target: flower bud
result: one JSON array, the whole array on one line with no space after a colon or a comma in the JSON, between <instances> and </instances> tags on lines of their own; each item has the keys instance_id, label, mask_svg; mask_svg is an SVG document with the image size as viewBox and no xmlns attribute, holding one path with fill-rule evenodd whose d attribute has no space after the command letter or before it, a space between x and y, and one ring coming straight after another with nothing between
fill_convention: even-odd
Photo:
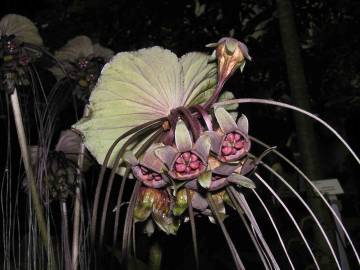
<instances>
[{"instance_id":1,"label":"flower bud","mask_svg":"<svg viewBox=\"0 0 360 270\"><path fill-rule=\"evenodd\" d=\"M233 38L228 37L220 39L217 43L208 44L207 47L216 47L215 51L216 57L218 61L218 82L222 85L233 73L236 69L240 67L241 72L245 65L245 59L252 60L248 53L248 50L245 44Z\"/></svg>"}]
</instances>

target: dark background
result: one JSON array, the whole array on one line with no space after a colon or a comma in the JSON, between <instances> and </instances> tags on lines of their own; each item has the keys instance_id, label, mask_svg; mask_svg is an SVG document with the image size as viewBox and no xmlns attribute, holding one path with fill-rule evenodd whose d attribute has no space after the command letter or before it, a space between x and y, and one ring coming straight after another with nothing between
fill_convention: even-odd
<instances>
[{"instance_id":1,"label":"dark background","mask_svg":"<svg viewBox=\"0 0 360 270\"><path fill-rule=\"evenodd\" d=\"M155 45L160 45L173 51L179 56L189 51L211 51L204 47L207 43L215 42L222 37L231 35L247 44L253 61L246 64L244 74L236 73L227 84L225 88L232 91L236 97L259 97L293 103L287 81L286 66L280 36L275 3L271 1L136 1L9 1L2 1L0 15L15 13L27 16L37 24L46 47L51 51L58 49L74 36L84 34L117 52L138 49ZM356 153L360 153L359 132L360 112L360 5L359 1L333 0L323 0L303 1L293 1L308 87L311 110L329 123L345 137ZM360 243L359 174L360 170L353 159L328 131L316 124L316 129L325 178L338 178L346 194L340 196L344 221L349 229L355 243ZM241 105L239 110L247 115L250 120L251 135L261 138L271 145L277 145L281 151L294 160L300 161L292 115L289 111L261 105ZM164 247L164 269L191 269L193 264L192 248L189 225L184 225L176 237L167 237L158 232L150 240L140 236L138 240L138 254L146 259L148 242L159 241ZM199 222L199 245L202 264L209 269L232 268L232 261L219 229L203 218ZM283 232L288 235L291 254L296 254L296 264L303 270L310 261L288 221L284 222L285 216L269 195L259 188L275 215ZM253 248L239 220L235 214L226 222L245 263L253 269L260 265ZM249 194L249 199L257 211L259 220L272 243L276 255L282 252L269 225L264 213ZM283 194L299 219L304 218L306 214L293 197ZM298 180L292 170L284 166L283 172L293 181ZM70 125L73 120L70 116L58 122L59 127ZM50 74L42 70L46 85L53 81ZM273 164L277 163L276 159L269 157L267 161ZM284 189L274 184L280 194ZM283 263L284 258L281 254L278 259ZM349 259L353 263L354 259L350 254ZM296 184L300 191L303 186Z\"/></svg>"}]
</instances>

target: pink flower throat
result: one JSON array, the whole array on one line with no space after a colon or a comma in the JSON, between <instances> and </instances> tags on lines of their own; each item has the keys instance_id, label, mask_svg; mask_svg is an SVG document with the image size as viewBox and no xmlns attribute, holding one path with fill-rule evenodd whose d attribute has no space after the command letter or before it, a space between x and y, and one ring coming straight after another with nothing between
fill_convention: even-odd
<instances>
[{"instance_id":1,"label":"pink flower throat","mask_svg":"<svg viewBox=\"0 0 360 270\"><path fill-rule=\"evenodd\" d=\"M203 163L196 154L189 152L184 152L176 159L175 164L175 171L180 174L191 174L197 172L197 170L201 170L205 167Z\"/></svg>"}]
</instances>

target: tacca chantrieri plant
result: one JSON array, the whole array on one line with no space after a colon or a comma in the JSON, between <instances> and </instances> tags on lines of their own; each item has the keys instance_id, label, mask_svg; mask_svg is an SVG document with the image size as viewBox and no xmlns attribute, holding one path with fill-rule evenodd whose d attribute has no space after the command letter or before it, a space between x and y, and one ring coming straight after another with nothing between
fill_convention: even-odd
<instances>
[{"instance_id":1,"label":"tacca chantrieri plant","mask_svg":"<svg viewBox=\"0 0 360 270\"><path fill-rule=\"evenodd\" d=\"M82 119L73 127L82 132L86 146L100 163L113 169L113 173L118 172L127 178L131 172L138 181L131 199L124 231L124 257L128 249L129 232L132 222L152 220L166 233L175 234L181 223L189 216L193 225L194 213L206 215L212 220L222 221L225 216L225 203L234 204L227 193L235 192L240 187L255 188L254 182L245 176L251 171L255 163L249 159L250 140L248 134L248 120L244 114L237 119L222 107L211 109L213 102L217 101L225 81L239 68L243 69L246 59L251 59L244 44L232 38L223 38L218 43L209 45L216 48L214 58L198 52L186 54L179 59L171 52L158 46L133 52L118 53L104 68L100 78L90 98L90 116ZM99 180L93 214L93 238L94 236L99 196L103 176L103 172ZM100 230L100 243L103 237L105 218L103 214ZM103 213L108 209L108 199L105 199ZM117 236L117 227L115 227L114 242ZM113 183L110 178L108 193ZM127 169L123 169L124 164L127 164ZM115 211L119 212L119 204ZM122 189L119 195L121 201ZM230 190L231 185L236 189Z\"/></svg>"},{"instance_id":2,"label":"tacca chantrieri plant","mask_svg":"<svg viewBox=\"0 0 360 270\"><path fill-rule=\"evenodd\" d=\"M223 38L208 47L216 48L212 56L196 52L186 54L180 58L168 50L159 47L155 47L116 54L103 69L89 100L89 116L83 118L73 127L83 134L85 145L102 166L96 189L92 216L91 235L94 244L100 224L98 245L103 245L106 220L115 174L120 174L123 178L117 196L113 240L116 245L119 227L119 212L122 205L125 181L132 176L137 180L128 205L123 231L122 258L129 258L134 222L147 222L146 227L154 222L166 234L176 234L179 227L184 221L190 220L192 231L196 261L198 262L197 253L195 215L204 215L219 224L232 254L237 270L245 268L225 227L223 221L226 216L225 203L237 210L246 228L266 269L279 269L278 264L265 240L243 193L241 188L249 188L259 200L264 203L254 189L256 184L247 176L254 171L259 164L263 165L289 188L305 206L322 232L337 265L338 261L333 248L316 216L292 187L262 161L249 153L252 140L264 144L248 135L249 123L245 115L239 117L229 110L237 109L229 105L250 102L277 105L305 112L295 107L274 102L261 100L225 100L233 97L227 93L220 94L225 83L236 69L243 70L246 60L251 60L246 45L232 38ZM291 214L276 193L263 179L259 174L255 173L256 178L272 193L287 212L303 240L317 267L318 263L305 237ZM99 204L106 167L112 168L105 194L103 208L99 211ZM290 265L294 269L293 264L275 224L273 224ZM282 157L277 151L265 145L269 149ZM313 188L313 184L302 174ZM290 163L300 173L300 169ZM98 223L99 212L102 216ZM221 99L226 101L214 103ZM304 112L314 118L318 118L308 113ZM358 256L352 244L354 253Z\"/></svg>"}]
</instances>

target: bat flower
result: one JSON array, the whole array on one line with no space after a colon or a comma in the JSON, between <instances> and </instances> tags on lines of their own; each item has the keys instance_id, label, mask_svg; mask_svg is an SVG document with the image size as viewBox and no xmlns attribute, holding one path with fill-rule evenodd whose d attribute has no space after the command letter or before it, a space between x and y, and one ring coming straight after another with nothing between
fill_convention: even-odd
<instances>
[{"instance_id":1,"label":"bat flower","mask_svg":"<svg viewBox=\"0 0 360 270\"><path fill-rule=\"evenodd\" d=\"M236 123L230 114L223 108L215 108L215 116L217 121L219 125L219 129L216 131L208 131L204 133L211 138L211 149L218 157L222 162L226 162L237 161L243 157L247 154L250 148L250 140L248 134L248 121L245 115L241 116Z\"/></svg>"},{"instance_id":2,"label":"bat flower","mask_svg":"<svg viewBox=\"0 0 360 270\"><path fill-rule=\"evenodd\" d=\"M33 168L39 179L43 179L46 187L42 193L45 199L48 190L51 200L66 200L66 198L74 194L75 188L77 184L78 167L77 165L79 156L81 147L81 137L70 129L62 132L54 151L47 152L45 148L37 146L31 146L30 149L31 160ZM83 154L84 155L82 171L86 171L90 166L90 158L88 153L85 150ZM41 169L43 167L42 162L44 158L46 159L45 168ZM24 179L25 188L27 188L26 179Z\"/></svg>"},{"instance_id":3,"label":"bat flower","mask_svg":"<svg viewBox=\"0 0 360 270\"><path fill-rule=\"evenodd\" d=\"M177 219L172 216L171 208L173 203L172 199L166 190L162 189L156 189L145 187L140 187L137 198L134 210L134 218L136 222L144 222L151 216L153 220L161 230L168 234L176 234L177 231L180 224Z\"/></svg>"},{"instance_id":4,"label":"bat flower","mask_svg":"<svg viewBox=\"0 0 360 270\"><path fill-rule=\"evenodd\" d=\"M177 123L175 130L175 146L165 146L155 150L155 153L160 160L167 166L170 177L177 180L188 180L196 178L206 170L210 147L210 138L205 135L200 136L194 144L190 133L185 124L181 119Z\"/></svg>"},{"instance_id":5,"label":"bat flower","mask_svg":"<svg viewBox=\"0 0 360 270\"><path fill-rule=\"evenodd\" d=\"M219 75L218 79L220 84L223 84L234 72L238 68L243 71L245 64L245 59L251 60L248 50L247 46L243 43L233 38L227 37L226 38L222 38L216 43L212 43L207 45L207 47L215 47L215 54L218 61Z\"/></svg>"},{"instance_id":6,"label":"bat flower","mask_svg":"<svg viewBox=\"0 0 360 270\"><path fill-rule=\"evenodd\" d=\"M34 23L27 18L26 17L14 14L9 14L0 19L0 71L2 79L14 81L17 85L29 85L29 80L23 67L40 56L41 54L39 51L33 48L30 49L31 46L41 46L43 42Z\"/></svg>"},{"instance_id":7,"label":"bat flower","mask_svg":"<svg viewBox=\"0 0 360 270\"><path fill-rule=\"evenodd\" d=\"M113 51L98 44L93 44L91 40L86 36L77 36L67 42L65 46L55 52L55 58L63 65L64 71L58 65L49 69L58 80L64 78L67 73L67 75L76 85L74 93L79 99L86 99L89 97L90 93L96 82L104 65L113 55ZM64 72L65 69L66 74Z\"/></svg>"},{"instance_id":8,"label":"bat flower","mask_svg":"<svg viewBox=\"0 0 360 270\"><path fill-rule=\"evenodd\" d=\"M167 176L163 173L165 169L165 167L162 161L158 159L154 152L157 148L161 147L161 143L150 147L139 160L135 156L132 152L128 151L124 156L124 158L132 167L132 171L135 177L145 185L145 186L153 188L161 188L168 184L169 180Z\"/></svg>"},{"instance_id":9,"label":"bat flower","mask_svg":"<svg viewBox=\"0 0 360 270\"><path fill-rule=\"evenodd\" d=\"M103 164L108 151L115 140L129 130L140 125L162 118L168 117L171 111L177 108L204 104L210 96L214 93L217 75L216 63L209 63L210 56L203 53L195 52L188 53L180 58L170 51L160 47L152 47L131 52L122 52L113 57L111 61L104 66L98 81L89 99L90 116L82 119L74 125L75 129L79 130L84 136L87 147L100 164ZM128 139L124 138L119 143L114 150L106 166L112 168L116 154ZM143 137L132 144L133 152L137 151L145 141L147 137Z\"/></svg>"}]
</instances>

